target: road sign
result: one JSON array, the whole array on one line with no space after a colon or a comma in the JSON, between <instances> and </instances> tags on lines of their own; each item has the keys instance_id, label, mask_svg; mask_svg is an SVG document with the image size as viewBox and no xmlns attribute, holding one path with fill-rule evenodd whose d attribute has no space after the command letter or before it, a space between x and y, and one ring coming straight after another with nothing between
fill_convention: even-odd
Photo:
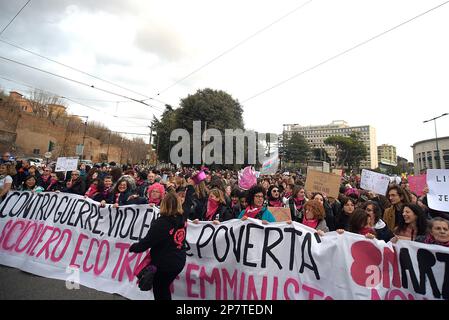
<instances>
[{"instance_id":1,"label":"road sign","mask_svg":"<svg viewBox=\"0 0 449 320\"><path fill-rule=\"evenodd\" d=\"M46 152L44 155L45 158L48 159L52 157L52 153L50 152Z\"/></svg>"}]
</instances>

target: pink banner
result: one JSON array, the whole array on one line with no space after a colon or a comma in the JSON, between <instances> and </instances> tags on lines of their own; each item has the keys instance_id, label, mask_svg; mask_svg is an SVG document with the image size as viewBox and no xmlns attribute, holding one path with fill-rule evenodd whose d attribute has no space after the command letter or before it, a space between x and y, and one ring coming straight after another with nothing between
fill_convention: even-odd
<instances>
[{"instance_id":1,"label":"pink banner","mask_svg":"<svg viewBox=\"0 0 449 320\"><path fill-rule=\"evenodd\" d=\"M410 190L411 191L415 193L419 196L421 196L423 195L423 191L426 185L426 176L424 173L423 175L413 176L409 176L408 179L409 186Z\"/></svg>"}]
</instances>

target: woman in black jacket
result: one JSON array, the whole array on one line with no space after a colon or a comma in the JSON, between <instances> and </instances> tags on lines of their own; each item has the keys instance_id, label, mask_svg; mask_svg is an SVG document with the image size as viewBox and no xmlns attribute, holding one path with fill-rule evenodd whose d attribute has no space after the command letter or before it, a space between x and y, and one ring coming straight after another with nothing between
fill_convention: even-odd
<instances>
[{"instance_id":1,"label":"woman in black jacket","mask_svg":"<svg viewBox=\"0 0 449 320\"><path fill-rule=\"evenodd\" d=\"M150 229L145 237L138 242L133 244L129 249L130 252L139 253L151 248L151 264L157 268L153 282L153 292L155 300L171 300L170 286L176 277L184 268L186 261L185 241L186 231L186 222L183 216L182 206L179 197L174 193L170 192L164 198L161 204L160 211L160 217L152 223Z\"/></svg>"}]
</instances>

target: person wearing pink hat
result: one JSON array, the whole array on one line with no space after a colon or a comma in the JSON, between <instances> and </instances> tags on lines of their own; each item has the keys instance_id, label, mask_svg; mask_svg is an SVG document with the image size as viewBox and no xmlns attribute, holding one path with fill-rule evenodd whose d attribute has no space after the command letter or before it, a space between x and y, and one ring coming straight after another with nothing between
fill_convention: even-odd
<instances>
[{"instance_id":1,"label":"person wearing pink hat","mask_svg":"<svg viewBox=\"0 0 449 320\"><path fill-rule=\"evenodd\" d=\"M159 183L154 183L154 184L148 187L148 191L147 196L149 204L155 206L160 206L160 204L165 194L165 189L163 185Z\"/></svg>"}]
</instances>

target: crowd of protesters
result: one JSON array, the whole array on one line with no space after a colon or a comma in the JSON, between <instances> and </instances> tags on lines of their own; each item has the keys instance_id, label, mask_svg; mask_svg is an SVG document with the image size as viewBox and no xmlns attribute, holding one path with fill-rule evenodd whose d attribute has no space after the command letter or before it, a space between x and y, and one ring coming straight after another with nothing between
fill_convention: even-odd
<instances>
[{"instance_id":1,"label":"crowd of protesters","mask_svg":"<svg viewBox=\"0 0 449 320\"><path fill-rule=\"evenodd\" d=\"M112 204L114 207L133 204L149 204L153 206L160 206L162 200L168 192L175 192L182 205L184 218L194 222L207 221L217 224L227 220L252 218L259 219L264 223L276 222L275 218L270 211L270 207L284 207L289 209L292 220L313 228L321 235L330 231L342 232L347 231L357 233L388 242L403 239L449 245L449 213L430 209L427 205L427 189L423 190L424 195L420 197L410 191L406 180L390 185L384 196L360 189L360 178L356 176L343 176L339 196L334 198L322 193L312 193L305 189L305 176L298 173L286 174L278 173L274 175L260 177L255 185L247 191L239 188L237 172L228 170L195 170L190 168L154 170L145 166L118 166L114 163L105 163L91 167L81 164L78 169L66 174L59 172L55 173L52 167L34 167L25 160L14 162L8 160L9 154L5 152L0 163L0 197L5 197L9 190L19 190L37 192L66 192L85 196L101 203L101 205ZM438 229L439 235L433 229Z\"/></svg>"},{"instance_id":2,"label":"crowd of protesters","mask_svg":"<svg viewBox=\"0 0 449 320\"><path fill-rule=\"evenodd\" d=\"M360 189L360 178L356 176L343 176L339 196L334 198L322 193L313 193L305 189L305 176L299 173L284 174L280 172L273 175L260 177L250 190L240 190L238 182L238 172L227 170L197 170L189 168L155 170L149 167L136 165L118 166L112 162L91 167L81 164L78 169L68 173L54 172L54 167L37 167L30 165L28 161L10 161L10 153L4 153L0 162L0 197L4 198L9 190L19 190L37 192L63 192L81 195L100 202L102 206L109 204L116 206L135 204L148 204L159 207L164 196L169 192L175 192L182 205L184 218L194 222L207 221L217 224L227 220L252 218L259 219L264 223L276 222L275 218L270 211L270 207L284 207L289 209L292 220L313 228L321 235L330 231L342 232L347 231L361 234L387 242L402 239L412 240L449 245L449 212L443 212L430 209L427 205L427 188L423 191L424 195L420 197L409 190L406 179L390 185L384 196ZM438 228L440 235L431 230Z\"/></svg>"},{"instance_id":3,"label":"crowd of protesters","mask_svg":"<svg viewBox=\"0 0 449 320\"><path fill-rule=\"evenodd\" d=\"M34 192L62 192L80 195L98 202L102 206L111 205L115 207L136 204L147 204L161 208L168 220L161 224L167 230L172 224L179 228L187 227L187 218L196 223L207 221L216 224L233 219L260 219L264 225L277 221L269 208L288 208L291 218L287 223L297 222L316 230L319 236L325 236L326 232L335 231L339 233L350 232L363 235L368 238L394 242L402 239L449 247L449 213L430 209L427 205L427 187L420 197L410 191L406 179L389 185L387 192L383 195L360 189L360 176L342 176L339 196L335 198L323 193L313 193L305 188L306 176L299 173L278 173L257 178L248 190L239 189L239 176L237 171L184 168L156 170L142 165L129 165L119 166L112 162L90 167L84 164L79 165L78 169L67 173L55 172L52 166L35 167L25 160L12 161L9 153L4 153L0 162L0 202L11 189ZM156 277L155 290L159 299L171 299L168 286L186 261L179 243L152 228L140 244L131 246L133 251L140 252L152 245L164 255L175 257L180 261L172 273L158 273ZM165 245L159 241L172 241Z\"/></svg>"}]
</instances>

